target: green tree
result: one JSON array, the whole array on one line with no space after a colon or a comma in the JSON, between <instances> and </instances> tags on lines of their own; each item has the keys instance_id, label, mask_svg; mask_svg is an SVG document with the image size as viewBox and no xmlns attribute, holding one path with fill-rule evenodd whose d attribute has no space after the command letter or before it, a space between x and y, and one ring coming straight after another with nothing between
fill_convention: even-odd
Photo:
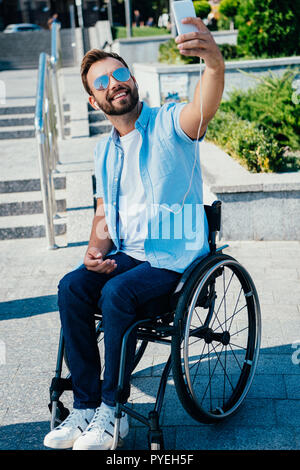
<instances>
[{"instance_id":1,"label":"green tree","mask_svg":"<svg viewBox=\"0 0 300 470\"><path fill-rule=\"evenodd\" d=\"M230 20L232 27L234 27L235 17L237 14L240 3L240 0L222 0L219 6L219 10L220 16L224 22L226 19ZM220 21L221 20L219 20L218 25Z\"/></svg>"},{"instance_id":2,"label":"green tree","mask_svg":"<svg viewBox=\"0 0 300 470\"><path fill-rule=\"evenodd\" d=\"M238 8L240 4L240 0L222 0L220 3L219 8L219 12L228 18L233 19L236 15L238 11Z\"/></svg>"},{"instance_id":3,"label":"green tree","mask_svg":"<svg viewBox=\"0 0 300 470\"><path fill-rule=\"evenodd\" d=\"M240 49L243 54L257 57L265 55L272 57L287 55L287 56L300 54L300 44L299 40L300 34L300 0L241 0L236 18L236 22L238 29L238 36L237 43Z\"/></svg>"},{"instance_id":4,"label":"green tree","mask_svg":"<svg viewBox=\"0 0 300 470\"><path fill-rule=\"evenodd\" d=\"M202 19L206 18L210 12L211 11L211 7L207 0L197 0L193 2L195 10L196 16L201 18Z\"/></svg>"}]
</instances>

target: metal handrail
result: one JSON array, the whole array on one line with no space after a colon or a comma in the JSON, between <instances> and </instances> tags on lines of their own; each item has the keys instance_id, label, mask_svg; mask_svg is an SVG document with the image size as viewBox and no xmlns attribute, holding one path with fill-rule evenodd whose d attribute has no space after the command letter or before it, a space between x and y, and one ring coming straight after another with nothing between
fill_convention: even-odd
<instances>
[{"instance_id":1,"label":"metal handrail","mask_svg":"<svg viewBox=\"0 0 300 470\"><path fill-rule=\"evenodd\" d=\"M54 185L53 172L55 171L58 155L57 136L55 108L53 93L53 78L51 62L49 55L43 52L39 58L39 66L35 116L35 128L37 140L41 182L41 188L45 221L46 236L49 249L56 249L54 229L54 224L53 220L57 212Z\"/></svg>"},{"instance_id":2,"label":"metal handrail","mask_svg":"<svg viewBox=\"0 0 300 470\"><path fill-rule=\"evenodd\" d=\"M56 172L56 167L59 162L58 138L65 139L64 126L63 91L62 68L62 55L60 33L61 28L60 23L53 22L51 30L51 56L43 52L40 54L39 61L38 79L35 116L35 128L38 147L38 154L40 170L41 188L45 221L46 236L49 249L56 249L54 225L54 218L58 217L55 194L53 173Z\"/></svg>"},{"instance_id":3,"label":"metal handrail","mask_svg":"<svg viewBox=\"0 0 300 470\"><path fill-rule=\"evenodd\" d=\"M71 45L73 53L73 59L74 65L77 65L77 46L76 39L75 12L75 7L72 3L72 5L69 5L70 22L71 34L72 40Z\"/></svg>"},{"instance_id":4,"label":"metal handrail","mask_svg":"<svg viewBox=\"0 0 300 470\"><path fill-rule=\"evenodd\" d=\"M53 87L55 99L55 103L57 107L58 131L60 139L65 139L64 124L63 93L62 61L62 57L61 40L60 34L61 26L59 22L53 22L51 30L51 62L53 77Z\"/></svg>"}]
</instances>

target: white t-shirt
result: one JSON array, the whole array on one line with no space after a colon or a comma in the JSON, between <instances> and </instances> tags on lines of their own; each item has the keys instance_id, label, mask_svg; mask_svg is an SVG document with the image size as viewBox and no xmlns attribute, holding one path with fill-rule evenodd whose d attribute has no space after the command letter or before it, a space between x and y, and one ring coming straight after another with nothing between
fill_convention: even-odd
<instances>
[{"instance_id":1,"label":"white t-shirt","mask_svg":"<svg viewBox=\"0 0 300 470\"><path fill-rule=\"evenodd\" d=\"M119 238L123 239L120 250L133 257L140 260L146 260L144 249L144 241L147 235L146 199L145 193L140 174L139 163L139 155L142 142L142 137L138 130L135 129L124 136L120 137L121 144L124 151L124 160L120 182L119 197Z\"/></svg>"}]
</instances>

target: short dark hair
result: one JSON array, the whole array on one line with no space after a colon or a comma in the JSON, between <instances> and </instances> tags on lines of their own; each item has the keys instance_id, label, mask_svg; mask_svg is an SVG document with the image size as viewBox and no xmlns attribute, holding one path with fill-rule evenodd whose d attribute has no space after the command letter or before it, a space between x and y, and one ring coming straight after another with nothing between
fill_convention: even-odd
<instances>
[{"instance_id":1,"label":"short dark hair","mask_svg":"<svg viewBox=\"0 0 300 470\"><path fill-rule=\"evenodd\" d=\"M90 68L92 64L98 61L108 58L113 58L118 60L127 68L129 68L125 60L116 53L110 52L106 52L102 50L98 49L92 49L86 53L82 60L81 65L81 70L80 68L82 82L85 89L88 94L93 95L89 87L87 80L87 75Z\"/></svg>"}]
</instances>

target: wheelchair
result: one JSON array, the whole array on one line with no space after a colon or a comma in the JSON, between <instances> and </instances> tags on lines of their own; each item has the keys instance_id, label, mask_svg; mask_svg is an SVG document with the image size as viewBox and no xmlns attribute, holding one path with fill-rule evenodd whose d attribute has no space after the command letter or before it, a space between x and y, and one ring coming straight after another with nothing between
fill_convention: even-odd
<instances>
[{"instance_id":1,"label":"wheelchair","mask_svg":"<svg viewBox=\"0 0 300 470\"><path fill-rule=\"evenodd\" d=\"M177 395L183 407L192 418L201 423L218 423L232 416L242 405L253 381L259 355L261 334L261 317L258 295L253 281L246 269L236 260L222 251L230 245L226 245L216 248L216 238L221 226L221 201L216 201L211 205L204 205L209 227L209 242L210 252L207 256L197 258L183 273L173 293L160 298L160 311L151 309L151 301L144 305L138 313L136 321L128 328L123 336L121 350L118 386L116 396L115 426L112 450L120 446L119 429L122 410L148 427L148 449L153 450L164 450L163 433L159 423L167 381L171 370ZM126 404L121 403L122 399L127 341L130 334L136 328L137 342L133 372L143 355L149 342L156 342L171 346L171 351L162 373L154 407L146 417L134 410ZM68 365L64 347L64 338L61 330L55 374L50 386L50 402L48 406L51 413L51 430L70 414L59 399L65 390L72 390L72 382L70 374L65 378L61 378L63 361ZM94 316L101 361L101 381L103 377L104 363L103 332L100 313Z\"/></svg>"}]
</instances>

